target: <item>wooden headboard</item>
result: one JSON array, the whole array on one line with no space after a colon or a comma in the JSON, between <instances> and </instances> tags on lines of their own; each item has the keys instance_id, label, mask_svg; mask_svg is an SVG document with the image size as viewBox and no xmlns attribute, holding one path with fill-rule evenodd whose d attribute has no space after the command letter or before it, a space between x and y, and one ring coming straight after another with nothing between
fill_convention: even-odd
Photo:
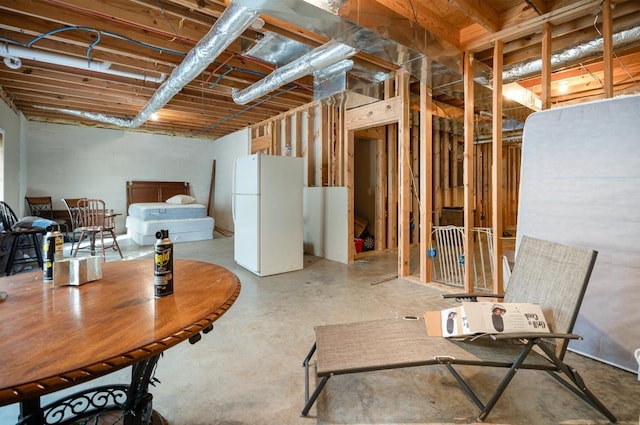
<instances>
[{"instance_id":1,"label":"wooden headboard","mask_svg":"<svg viewBox=\"0 0 640 425\"><path fill-rule=\"evenodd\" d=\"M169 198L175 195L180 194L190 195L189 182L173 182L151 181L128 181L126 184L126 190L127 212L130 204L134 203L157 202L164 202Z\"/></svg>"}]
</instances>

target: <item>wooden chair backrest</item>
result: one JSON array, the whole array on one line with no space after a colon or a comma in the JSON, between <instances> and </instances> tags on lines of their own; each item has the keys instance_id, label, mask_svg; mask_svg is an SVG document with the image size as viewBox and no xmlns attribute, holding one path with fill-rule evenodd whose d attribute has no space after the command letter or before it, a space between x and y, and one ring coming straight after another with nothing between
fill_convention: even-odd
<instances>
[{"instance_id":1,"label":"wooden chair backrest","mask_svg":"<svg viewBox=\"0 0 640 425\"><path fill-rule=\"evenodd\" d=\"M53 214L52 197L25 197L27 203L29 207L31 217L32 216L36 216L45 218L49 219L53 219Z\"/></svg>"},{"instance_id":2,"label":"wooden chair backrest","mask_svg":"<svg viewBox=\"0 0 640 425\"><path fill-rule=\"evenodd\" d=\"M81 200L86 198L61 198L66 207L69 214L69 218L71 223L71 230L81 226L81 219L79 214L78 203Z\"/></svg>"},{"instance_id":3,"label":"wooden chair backrest","mask_svg":"<svg viewBox=\"0 0 640 425\"><path fill-rule=\"evenodd\" d=\"M105 218L106 214L105 201L98 199L91 199L85 198L78 201L78 209L82 226L82 227L101 228L105 228Z\"/></svg>"}]
</instances>

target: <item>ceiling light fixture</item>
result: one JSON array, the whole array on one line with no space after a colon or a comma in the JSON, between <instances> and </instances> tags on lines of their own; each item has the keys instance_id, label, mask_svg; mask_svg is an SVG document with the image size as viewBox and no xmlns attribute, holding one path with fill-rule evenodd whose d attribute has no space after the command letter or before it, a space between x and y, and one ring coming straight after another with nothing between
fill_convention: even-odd
<instances>
[{"instance_id":1,"label":"ceiling light fixture","mask_svg":"<svg viewBox=\"0 0 640 425\"><path fill-rule=\"evenodd\" d=\"M569 90L569 86L567 82L566 81L562 81L558 83L558 91L561 93L565 93Z\"/></svg>"}]
</instances>

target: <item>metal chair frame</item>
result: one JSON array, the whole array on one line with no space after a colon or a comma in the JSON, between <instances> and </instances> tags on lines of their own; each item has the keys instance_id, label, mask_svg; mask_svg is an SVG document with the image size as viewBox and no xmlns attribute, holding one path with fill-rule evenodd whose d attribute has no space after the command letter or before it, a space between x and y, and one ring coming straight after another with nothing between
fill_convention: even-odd
<instances>
[{"instance_id":1,"label":"metal chair frame","mask_svg":"<svg viewBox=\"0 0 640 425\"><path fill-rule=\"evenodd\" d=\"M494 298L503 298L504 302L535 303L541 305L550 333L503 333L476 335L460 340L428 335L424 320L412 317L416 320L391 319L320 326L315 328L316 341L302 363L305 370L305 404L301 414L306 416L331 376L379 370L439 364L447 368L469 398L481 410L476 420L484 421L504 392L517 371L527 369L544 371L612 422L616 422L616 418L588 388L576 370L563 362L569 340L582 338L572 332L597 255L596 251L585 248L569 246L524 236L521 243L505 296L497 294L481 295ZM504 368L506 372L487 401L483 402L466 379L457 372L455 365ZM315 353L317 358L316 367L317 383L312 395L309 389L309 374L310 362ZM480 294L453 294L446 297L474 301Z\"/></svg>"}]
</instances>

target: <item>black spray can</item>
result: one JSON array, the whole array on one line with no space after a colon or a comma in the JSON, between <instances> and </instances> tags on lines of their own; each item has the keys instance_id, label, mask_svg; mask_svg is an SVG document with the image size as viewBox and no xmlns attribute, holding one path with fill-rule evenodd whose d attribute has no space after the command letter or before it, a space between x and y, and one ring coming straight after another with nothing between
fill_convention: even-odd
<instances>
[{"instance_id":1,"label":"black spray can","mask_svg":"<svg viewBox=\"0 0 640 425\"><path fill-rule=\"evenodd\" d=\"M53 282L53 272L54 262L62 260L63 256L63 245L64 241L62 233L56 228L52 226L47 226L47 232L43 238L43 247L42 251L43 257L43 282Z\"/></svg>"},{"instance_id":2,"label":"black spray can","mask_svg":"<svg viewBox=\"0 0 640 425\"><path fill-rule=\"evenodd\" d=\"M154 293L156 298L158 298L173 294L173 244L169 237L168 230L163 229L155 233L157 240L155 244L154 267Z\"/></svg>"}]
</instances>

